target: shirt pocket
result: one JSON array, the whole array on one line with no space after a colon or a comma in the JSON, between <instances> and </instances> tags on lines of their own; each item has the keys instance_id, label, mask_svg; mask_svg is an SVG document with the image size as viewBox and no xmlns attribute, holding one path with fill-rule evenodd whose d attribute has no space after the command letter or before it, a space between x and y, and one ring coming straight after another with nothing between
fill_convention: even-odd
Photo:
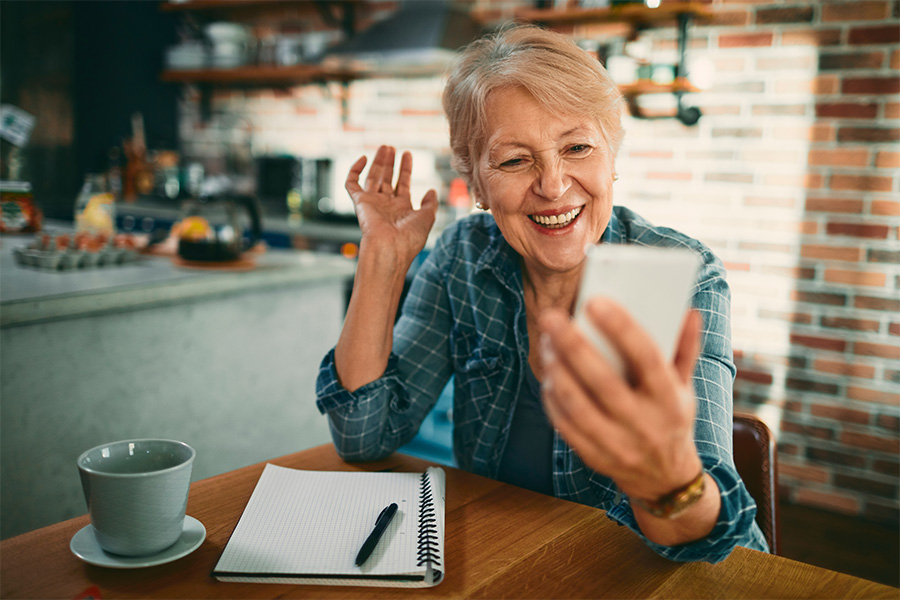
<instances>
[{"instance_id":1,"label":"shirt pocket","mask_svg":"<svg viewBox=\"0 0 900 600\"><path fill-rule=\"evenodd\" d=\"M494 405L500 392L503 368L505 360L499 348L491 348L485 345L482 340L476 340L474 336L466 334L460 334L453 345L452 356L456 380L456 400L454 408L454 419L461 419L461 422L481 421L482 425L490 407Z\"/></svg>"}]
</instances>

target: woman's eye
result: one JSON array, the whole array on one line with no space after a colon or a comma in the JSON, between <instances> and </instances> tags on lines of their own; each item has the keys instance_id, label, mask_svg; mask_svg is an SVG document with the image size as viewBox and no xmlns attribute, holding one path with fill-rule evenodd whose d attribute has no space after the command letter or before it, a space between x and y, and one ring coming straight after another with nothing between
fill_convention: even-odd
<instances>
[{"instance_id":1,"label":"woman's eye","mask_svg":"<svg viewBox=\"0 0 900 600\"><path fill-rule=\"evenodd\" d=\"M569 154L582 155L588 154L592 149L590 145L584 144L575 144L569 148Z\"/></svg>"},{"instance_id":2,"label":"woman's eye","mask_svg":"<svg viewBox=\"0 0 900 600\"><path fill-rule=\"evenodd\" d=\"M513 158L500 163L501 168L511 168L523 165L526 161L522 158Z\"/></svg>"}]
</instances>

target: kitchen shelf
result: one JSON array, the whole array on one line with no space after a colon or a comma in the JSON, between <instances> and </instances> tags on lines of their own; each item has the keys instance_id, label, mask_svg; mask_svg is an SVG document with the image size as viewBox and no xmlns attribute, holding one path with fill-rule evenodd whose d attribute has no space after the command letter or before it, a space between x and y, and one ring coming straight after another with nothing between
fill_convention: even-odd
<instances>
[{"instance_id":1,"label":"kitchen shelf","mask_svg":"<svg viewBox=\"0 0 900 600\"><path fill-rule=\"evenodd\" d=\"M712 20L713 14L706 4L695 2L667 2L654 9L638 4L628 4L605 8L534 9L524 8L516 11L517 18L552 25L592 24L597 23L626 23L642 27L659 26L676 21L683 14L699 20Z\"/></svg>"},{"instance_id":2,"label":"kitchen shelf","mask_svg":"<svg viewBox=\"0 0 900 600\"><path fill-rule=\"evenodd\" d=\"M305 83L325 81L348 81L359 78L360 74L357 70L326 68L319 65L309 65L283 66L264 66L254 65L231 68L187 69L170 69L162 72L160 80L170 83L202 83L227 85L300 85Z\"/></svg>"},{"instance_id":3,"label":"kitchen shelf","mask_svg":"<svg viewBox=\"0 0 900 600\"><path fill-rule=\"evenodd\" d=\"M647 94L666 93L674 94L677 93L693 93L702 91L685 79L678 79L671 83L665 84L661 84L648 80L640 80L632 84L620 85L619 89L626 98Z\"/></svg>"}]
</instances>

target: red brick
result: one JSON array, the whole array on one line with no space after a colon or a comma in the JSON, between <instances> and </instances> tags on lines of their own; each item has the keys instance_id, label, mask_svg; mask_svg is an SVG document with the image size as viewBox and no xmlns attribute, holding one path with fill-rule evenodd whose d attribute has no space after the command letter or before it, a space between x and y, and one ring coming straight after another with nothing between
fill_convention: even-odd
<instances>
[{"instance_id":1,"label":"red brick","mask_svg":"<svg viewBox=\"0 0 900 600\"><path fill-rule=\"evenodd\" d=\"M858 341L854 343L854 353L858 355L875 356L895 360L900 360L900 345L882 344Z\"/></svg>"},{"instance_id":2,"label":"red brick","mask_svg":"<svg viewBox=\"0 0 900 600\"><path fill-rule=\"evenodd\" d=\"M900 432L900 417L892 415L883 415L879 415L876 422L879 427L895 432Z\"/></svg>"},{"instance_id":3,"label":"red brick","mask_svg":"<svg viewBox=\"0 0 900 600\"><path fill-rule=\"evenodd\" d=\"M745 262L739 263L731 261L722 261L727 271L732 272L736 271L749 272L750 270L750 264Z\"/></svg>"},{"instance_id":4,"label":"red brick","mask_svg":"<svg viewBox=\"0 0 900 600\"><path fill-rule=\"evenodd\" d=\"M896 128L864 127L844 126L839 129L837 136L837 141L843 142L891 143L900 140L900 129Z\"/></svg>"},{"instance_id":5,"label":"red brick","mask_svg":"<svg viewBox=\"0 0 900 600\"><path fill-rule=\"evenodd\" d=\"M800 45L821 46L839 45L841 42L841 29L823 29L803 28L801 29L783 31L781 35L781 42L783 46Z\"/></svg>"},{"instance_id":6,"label":"red brick","mask_svg":"<svg viewBox=\"0 0 900 600\"><path fill-rule=\"evenodd\" d=\"M841 199L819 198L810 197L806 199L805 208L806 212L827 212L853 214L861 214L863 211L863 201L856 199Z\"/></svg>"},{"instance_id":7,"label":"red brick","mask_svg":"<svg viewBox=\"0 0 900 600\"><path fill-rule=\"evenodd\" d=\"M759 384L770 385L773 383L773 375L769 373L738 368L736 375L736 378L741 380Z\"/></svg>"},{"instance_id":8,"label":"red brick","mask_svg":"<svg viewBox=\"0 0 900 600\"><path fill-rule=\"evenodd\" d=\"M753 175L745 173L707 173L704 177L704 181L715 182L747 184L751 184L753 181Z\"/></svg>"},{"instance_id":9,"label":"red brick","mask_svg":"<svg viewBox=\"0 0 900 600\"><path fill-rule=\"evenodd\" d=\"M820 71L846 71L854 69L876 69L881 67L884 62L885 54L880 51L872 51L870 52L842 53L834 53L820 54L818 67Z\"/></svg>"},{"instance_id":10,"label":"red brick","mask_svg":"<svg viewBox=\"0 0 900 600\"><path fill-rule=\"evenodd\" d=\"M744 26L750 24L750 12L747 10L717 10L712 13L712 18L709 22L709 25L716 26Z\"/></svg>"},{"instance_id":11,"label":"red brick","mask_svg":"<svg viewBox=\"0 0 900 600\"><path fill-rule=\"evenodd\" d=\"M843 422L847 422L865 425L869 423L870 414L865 411L852 409L841 406L817 404L811 406L810 411L811 415Z\"/></svg>"},{"instance_id":12,"label":"red brick","mask_svg":"<svg viewBox=\"0 0 900 600\"><path fill-rule=\"evenodd\" d=\"M847 345L846 340L817 336L802 335L793 333L790 336L790 343L794 345L798 345L816 349L840 352L844 351Z\"/></svg>"},{"instance_id":13,"label":"red brick","mask_svg":"<svg viewBox=\"0 0 900 600\"><path fill-rule=\"evenodd\" d=\"M900 336L900 323L894 322L889 324L888 331L890 335L899 336Z\"/></svg>"},{"instance_id":14,"label":"red brick","mask_svg":"<svg viewBox=\"0 0 900 600\"><path fill-rule=\"evenodd\" d=\"M844 451L831 450L813 447L807 447L806 452L806 457L813 461L823 462L851 467L862 468L866 463L866 458L857 454Z\"/></svg>"},{"instance_id":15,"label":"red brick","mask_svg":"<svg viewBox=\"0 0 900 600\"><path fill-rule=\"evenodd\" d=\"M849 33L848 42L852 45L881 44L889 44L900 43L900 28L894 23L888 25L873 27L860 27L851 29Z\"/></svg>"},{"instance_id":16,"label":"red brick","mask_svg":"<svg viewBox=\"0 0 900 600\"><path fill-rule=\"evenodd\" d=\"M820 118L856 118L873 119L878 116L878 104L874 103L855 103L843 102L841 103L817 103L815 107L816 116Z\"/></svg>"},{"instance_id":17,"label":"red brick","mask_svg":"<svg viewBox=\"0 0 900 600\"><path fill-rule=\"evenodd\" d=\"M841 493L815 490L801 487L797 489L793 499L795 503L850 515L857 515L861 508L860 502L856 498Z\"/></svg>"},{"instance_id":18,"label":"red brick","mask_svg":"<svg viewBox=\"0 0 900 600\"><path fill-rule=\"evenodd\" d=\"M808 164L814 166L829 166L850 167L855 166L860 167L868 165L870 157L869 150L862 148L839 148L835 149L814 149L809 151L808 156Z\"/></svg>"},{"instance_id":19,"label":"red brick","mask_svg":"<svg viewBox=\"0 0 900 600\"><path fill-rule=\"evenodd\" d=\"M835 360L821 359L816 359L813 364L813 368L818 371L849 377L853 377L869 379L874 378L875 374L875 367L870 365L850 363Z\"/></svg>"},{"instance_id":20,"label":"red brick","mask_svg":"<svg viewBox=\"0 0 900 600\"><path fill-rule=\"evenodd\" d=\"M874 200L871 205L870 210L871 214L885 216L896 216L900 215L900 202L893 200Z\"/></svg>"},{"instance_id":21,"label":"red brick","mask_svg":"<svg viewBox=\"0 0 900 600\"><path fill-rule=\"evenodd\" d=\"M900 312L900 300L892 298L883 298L867 296L856 296L854 303L855 308L887 311Z\"/></svg>"},{"instance_id":22,"label":"red brick","mask_svg":"<svg viewBox=\"0 0 900 600\"><path fill-rule=\"evenodd\" d=\"M875 166L878 168L888 168L895 169L900 168L900 152L886 151L879 151L876 155ZM900 203L896 204L900 205Z\"/></svg>"},{"instance_id":23,"label":"red brick","mask_svg":"<svg viewBox=\"0 0 900 600\"><path fill-rule=\"evenodd\" d=\"M842 83L841 89L842 93L849 94L859 94L878 95L897 94L900 90L900 79L893 77L845 77Z\"/></svg>"},{"instance_id":24,"label":"red brick","mask_svg":"<svg viewBox=\"0 0 900 600\"><path fill-rule=\"evenodd\" d=\"M837 3L831 2L823 3L821 20L824 22L837 22L867 20L877 20L885 18L890 15L890 6L888 2L882 1L855 0L855 1Z\"/></svg>"},{"instance_id":25,"label":"red brick","mask_svg":"<svg viewBox=\"0 0 900 600\"><path fill-rule=\"evenodd\" d=\"M884 287L887 281L887 275L883 273L838 269L826 269L824 276L825 282L844 284L856 286L861 286Z\"/></svg>"},{"instance_id":26,"label":"red brick","mask_svg":"<svg viewBox=\"0 0 900 600\"><path fill-rule=\"evenodd\" d=\"M792 301L827 305L832 306L844 306L846 303L846 296L842 294L827 293L821 292L809 292L794 290L789 294Z\"/></svg>"},{"instance_id":27,"label":"red brick","mask_svg":"<svg viewBox=\"0 0 900 600\"><path fill-rule=\"evenodd\" d=\"M838 93L840 85L840 79L835 75L825 75L819 74L813 81L813 87L812 92L817 95L828 95Z\"/></svg>"},{"instance_id":28,"label":"red brick","mask_svg":"<svg viewBox=\"0 0 900 600\"><path fill-rule=\"evenodd\" d=\"M862 257L862 250L857 247L845 247L826 245L822 245L804 244L801 248L801 257L812 259L837 260L852 262L859 261Z\"/></svg>"},{"instance_id":29,"label":"red brick","mask_svg":"<svg viewBox=\"0 0 900 600\"><path fill-rule=\"evenodd\" d=\"M801 465L787 464L781 461L778 466L779 477L786 477L810 482L823 483L827 483L829 476L829 471L821 467L809 465Z\"/></svg>"},{"instance_id":30,"label":"red brick","mask_svg":"<svg viewBox=\"0 0 900 600\"><path fill-rule=\"evenodd\" d=\"M864 433L844 430L846 431L841 432L840 441L846 445L850 446L891 453L895 454L900 451L900 439L893 438L887 438Z\"/></svg>"},{"instance_id":31,"label":"red brick","mask_svg":"<svg viewBox=\"0 0 900 600\"><path fill-rule=\"evenodd\" d=\"M900 69L900 50L894 50L891 55L890 62L890 68L895 70Z\"/></svg>"},{"instance_id":32,"label":"red brick","mask_svg":"<svg viewBox=\"0 0 900 600\"><path fill-rule=\"evenodd\" d=\"M833 190L890 192L893 188L893 178L889 176L851 175L839 174L835 174L830 177L829 183L829 187Z\"/></svg>"},{"instance_id":33,"label":"red brick","mask_svg":"<svg viewBox=\"0 0 900 600\"><path fill-rule=\"evenodd\" d=\"M782 432L795 433L807 437L824 440L835 440L835 431L826 427L818 427L794 422L784 417L780 424Z\"/></svg>"},{"instance_id":34,"label":"red brick","mask_svg":"<svg viewBox=\"0 0 900 600\"><path fill-rule=\"evenodd\" d=\"M844 236L872 239L887 239L890 228L886 225L875 224L853 223L829 222L826 227L826 231L829 235Z\"/></svg>"},{"instance_id":35,"label":"red brick","mask_svg":"<svg viewBox=\"0 0 900 600\"><path fill-rule=\"evenodd\" d=\"M856 331L878 332L880 328L880 321L837 317L821 317L820 323L824 328L845 329ZM827 279L827 271L826 273L826 281Z\"/></svg>"},{"instance_id":36,"label":"red brick","mask_svg":"<svg viewBox=\"0 0 900 600\"><path fill-rule=\"evenodd\" d=\"M772 45L774 35L770 32L762 32L758 33L724 34L719 36L718 44L720 48L768 47Z\"/></svg>"},{"instance_id":37,"label":"red brick","mask_svg":"<svg viewBox=\"0 0 900 600\"><path fill-rule=\"evenodd\" d=\"M873 495L891 498L895 497L898 490L897 485L890 483L886 483L868 478L848 475L843 473L835 473L833 482L837 487L861 492L868 495Z\"/></svg>"},{"instance_id":38,"label":"red brick","mask_svg":"<svg viewBox=\"0 0 900 600\"><path fill-rule=\"evenodd\" d=\"M872 462L872 470L879 473L896 477L900 476L900 461L884 459L879 459ZM779 472L781 469L782 464L779 464Z\"/></svg>"},{"instance_id":39,"label":"red brick","mask_svg":"<svg viewBox=\"0 0 900 600\"><path fill-rule=\"evenodd\" d=\"M836 140L836 129L833 125L821 122L805 126L787 126L776 128L774 132L774 139L779 140L822 142L831 142Z\"/></svg>"},{"instance_id":40,"label":"red brick","mask_svg":"<svg viewBox=\"0 0 900 600\"><path fill-rule=\"evenodd\" d=\"M814 10L812 6L800 6L802 7L768 8L761 8L756 11L755 19L757 24L805 23L812 22L814 15Z\"/></svg>"}]
</instances>

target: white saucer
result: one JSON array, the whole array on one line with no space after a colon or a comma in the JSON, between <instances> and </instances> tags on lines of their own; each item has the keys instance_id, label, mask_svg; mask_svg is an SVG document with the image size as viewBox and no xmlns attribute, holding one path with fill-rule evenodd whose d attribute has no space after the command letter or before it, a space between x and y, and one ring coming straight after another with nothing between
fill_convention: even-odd
<instances>
[{"instance_id":1,"label":"white saucer","mask_svg":"<svg viewBox=\"0 0 900 600\"><path fill-rule=\"evenodd\" d=\"M77 557L89 564L110 568L127 569L147 567L164 564L181 558L189 554L200 546L206 538L206 530L202 523L190 516L185 516L183 534L173 545L159 553L147 556L131 557L115 555L106 552L98 544L91 525L87 525L76 533L71 540L70 549Z\"/></svg>"}]
</instances>

